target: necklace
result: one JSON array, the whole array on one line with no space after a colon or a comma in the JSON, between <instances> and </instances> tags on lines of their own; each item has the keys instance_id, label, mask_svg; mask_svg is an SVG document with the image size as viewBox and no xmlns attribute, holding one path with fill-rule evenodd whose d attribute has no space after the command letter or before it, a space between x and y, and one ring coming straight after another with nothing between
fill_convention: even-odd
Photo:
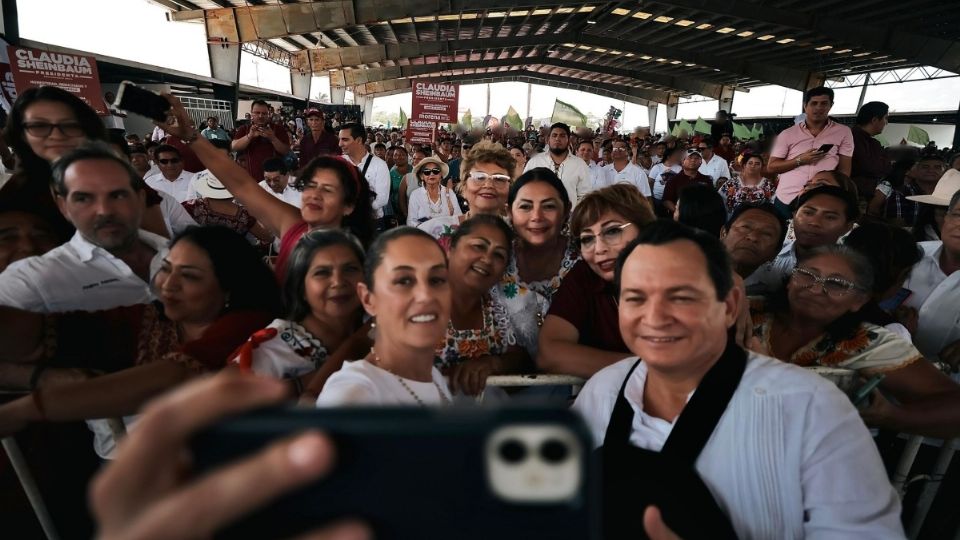
<instances>
[{"instance_id":1,"label":"necklace","mask_svg":"<svg viewBox=\"0 0 960 540\"><path fill-rule=\"evenodd\" d=\"M392 374L403 387L414 399L420 406L424 407L428 406L410 386L409 386L404 379L390 370L383 366L379 357L376 352L374 347L371 347L370 354L373 358L373 364ZM436 381L431 378L431 381L438 392L441 401L441 405L445 406L450 404L450 401Z\"/></svg>"}]
</instances>

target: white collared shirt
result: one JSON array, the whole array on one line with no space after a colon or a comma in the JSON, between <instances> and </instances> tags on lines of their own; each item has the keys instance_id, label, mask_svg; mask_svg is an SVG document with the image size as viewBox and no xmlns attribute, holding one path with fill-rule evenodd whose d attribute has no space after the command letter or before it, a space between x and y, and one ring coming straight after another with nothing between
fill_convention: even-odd
<instances>
[{"instance_id":1,"label":"white collared shirt","mask_svg":"<svg viewBox=\"0 0 960 540\"><path fill-rule=\"evenodd\" d=\"M644 197L651 197L651 192L648 178L641 168L633 163L627 162L626 166L622 170L617 171L614 163L608 164L603 168L606 185L612 185L622 183L629 184L635 186Z\"/></svg>"},{"instance_id":2,"label":"white collared shirt","mask_svg":"<svg viewBox=\"0 0 960 540\"><path fill-rule=\"evenodd\" d=\"M166 179L162 173L156 174L149 176L144 179L145 183L154 189L172 195L180 204L190 199L190 195L194 174L187 171L182 171L179 177L173 181Z\"/></svg>"},{"instance_id":3,"label":"white collared shirt","mask_svg":"<svg viewBox=\"0 0 960 540\"><path fill-rule=\"evenodd\" d=\"M87 241L78 230L70 241L40 256L29 257L13 263L0 275L0 305L34 312L53 313L72 311L93 311L151 302L155 299L148 283L135 274L127 264L107 251ZM140 229L138 239L157 251L150 265L150 276L154 275L167 251L167 238Z\"/></svg>"},{"instance_id":4,"label":"white collared shirt","mask_svg":"<svg viewBox=\"0 0 960 540\"><path fill-rule=\"evenodd\" d=\"M524 172L540 167L548 168L559 176L566 189L571 202L575 206L583 196L593 190L592 176L589 168L584 160L568 152L564 161L558 167L554 162L548 150L530 158L525 167Z\"/></svg>"},{"instance_id":5,"label":"white collared shirt","mask_svg":"<svg viewBox=\"0 0 960 540\"><path fill-rule=\"evenodd\" d=\"M786 241L781 250L774 259L763 264L744 280L744 285L747 290L748 295L768 294L782 289L785 281L790 275L796 265L797 259L793 241Z\"/></svg>"},{"instance_id":6,"label":"white collared shirt","mask_svg":"<svg viewBox=\"0 0 960 540\"><path fill-rule=\"evenodd\" d=\"M375 218L379 218L383 217L384 213L383 209L389 201L391 182L389 168L385 161L369 153L365 153L363 157L357 162L353 162L349 155L345 154L342 156L351 162L361 171L366 167L365 177L375 195L375 198L372 203ZM368 158L370 162L368 167L367 164Z\"/></svg>"},{"instance_id":7,"label":"white collared shirt","mask_svg":"<svg viewBox=\"0 0 960 540\"><path fill-rule=\"evenodd\" d=\"M301 192L296 190L289 183L282 192L278 193L271 188L265 179L258 184L273 196L298 208L302 207L302 201Z\"/></svg>"},{"instance_id":8,"label":"white collared shirt","mask_svg":"<svg viewBox=\"0 0 960 540\"><path fill-rule=\"evenodd\" d=\"M720 178L730 179L731 177L729 165L726 160L716 154L708 161L704 160L699 168L700 173L712 178L715 187L719 187Z\"/></svg>"},{"instance_id":9,"label":"white collared shirt","mask_svg":"<svg viewBox=\"0 0 960 540\"><path fill-rule=\"evenodd\" d=\"M604 168L595 162L587 162L587 164L591 178L592 191L604 188L610 185L607 181L606 176L604 172Z\"/></svg>"},{"instance_id":10,"label":"white collared shirt","mask_svg":"<svg viewBox=\"0 0 960 540\"><path fill-rule=\"evenodd\" d=\"M663 176L665 172L670 171L674 173L679 173L682 169L681 165L677 164L668 167L665 163L661 162L656 164L651 167L649 178L653 180L653 188L652 193L654 198L661 201L665 190L666 180Z\"/></svg>"},{"instance_id":11,"label":"white collared shirt","mask_svg":"<svg viewBox=\"0 0 960 540\"><path fill-rule=\"evenodd\" d=\"M918 318L917 331L914 336L914 344L927 359L936 360L941 350L948 345L960 339L960 294L960 271L955 271L949 277L940 268L940 257L943 247L942 241L929 241L918 243L923 252L923 257L913 268L903 287L913 291L904 304L918 310Z\"/></svg>"}]
</instances>

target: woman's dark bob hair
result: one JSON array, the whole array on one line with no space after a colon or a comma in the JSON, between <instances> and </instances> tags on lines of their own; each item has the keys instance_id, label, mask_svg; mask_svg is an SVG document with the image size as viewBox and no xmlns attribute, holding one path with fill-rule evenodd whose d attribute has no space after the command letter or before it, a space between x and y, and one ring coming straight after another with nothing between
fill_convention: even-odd
<instances>
[{"instance_id":1,"label":"woman's dark bob hair","mask_svg":"<svg viewBox=\"0 0 960 540\"><path fill-rule=\"evenodd\" d=\"M358 239L351 233L336 229L310 231L301 237L291 255L287 266L283 289L283 302L286 319L297 322L301 321L312 311L306 298L305 282L314 257L317 252L323 249L334 246L344 246L351 250L357 259L358 267L362 269L365 257L363 249Z\"/></svg>"}]
</instances>

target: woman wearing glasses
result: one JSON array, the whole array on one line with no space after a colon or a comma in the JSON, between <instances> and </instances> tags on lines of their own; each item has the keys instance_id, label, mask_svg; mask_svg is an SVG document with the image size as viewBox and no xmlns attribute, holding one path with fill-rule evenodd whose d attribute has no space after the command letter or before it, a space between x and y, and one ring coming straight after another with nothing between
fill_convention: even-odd
<instances>
[{"instance_id":1,"label":"woman wearing glasses","mask_svg":"<svg viewBox=\"0 0 960 540\"><path fill-rule=\"evenodd\" d=\"M539 335L538 367L544 371L588 378L601 369L624 358L630 354L620 335L618 316L618 306L613 284L616 261L622 248L637 236L641 229L654 221L655 217L649 203L633 185L617 184L590 193L583 198L573 211L570 226L572 238L579 246L582 260L576 264L564 278L551 303Z\"/></svg>"},{"instance_id":2,"label":"woman wearing glasses","mask_svg":"<svg viewBox=\"0 0 960 540\"><path fill-rule=\"evenodd\" d=\"M461 182L457 185L460 195L467 203L470 210L465 214L437 217L420 224L419 228L429 233L440 242L444 249L449 249L449 238L462 221L476 214L489 214L499 216L504 214L515 165L515 161L508 150L498 143L482 142L472 147L464 159L461 168Z\"/></svg>"},{"instance_id":3,"label":"woman wearing glasses","mask_svg":"<svg viewBox=\"0 0 960 540\"><path fill-rule=\"evenodd\" d=\"M884 393L874 392L870 406L860 412L868 426L940 437L953 437L960 434L960 387L923 358L910 342L884 328L865 322L861 308L868 303L874 280L874 272L869 260L846 246L828 245L813 249L802 257L793 271L784 293L753 303L754 349L760 353L802 366L824 366L857 370L865 378L884 375L879 387ZM894 405L884 394L893 398L899 405Z\"/></svg>"},{"instance_id":4,"label":"woman wearing glasses","mask_svg":"<svg viewBox=\"0 0 960 540\"><path fill-rule=\"evenodd\" d=\"M104 125L93 110L77 97L57 87L43 86L29 89L21 93L11 109L3 135L7 144L0 144L0 158L9 143L17 157L17 167L11 178L0 190L0 198L9 203L17 203L33 209L50 222L61 241L68 240L75 228L60 214L49 187L51 179L51 163L86 141L93 140L106 141ZM147 189L147 210L144 215L142 228L164 236L168 234L160 208L161 198L154 190Z\"/></svg>"},{"instance_id":5,"label":"woman wearing glasses","mask_svg":"<svg viewBox=\"0 0 960 540\"><path fill-rule=\"evenodd\" d=\"M414 175L422 182L422 187L418 188L411 193L408 204L407 225L414 226L437 217L454 217L462 214L455 194L440 183L446 177L449 171L448 166L439 159L431 156L424 159L414 168Z\"/></svg>"}]
</instances>

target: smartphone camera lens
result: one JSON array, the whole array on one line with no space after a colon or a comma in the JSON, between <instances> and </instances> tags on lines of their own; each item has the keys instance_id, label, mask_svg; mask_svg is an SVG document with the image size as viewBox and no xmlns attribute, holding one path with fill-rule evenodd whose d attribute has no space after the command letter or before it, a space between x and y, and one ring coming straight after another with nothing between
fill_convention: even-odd
<instances>
[{"instance_id":1,"label":"smartphone camera lens","mask_svg":"<svg viewBox=\"0 0 960 540\"><path fill-rule=\"evenodd\" d=\"M540 451L541 456L546 462L556 464L563 462L569 456L569 449L566 444L556 439L550 439L541 444Z\"/></svg>"},{"instance_id":2,"label":"smartphone camera lens","mask_svg":"<svg viewBox=\"0 0 960 540\"><path fill-rule=\"evenodd\" d=\"M513 464L519 463L525 459L527 455L527 450L526 446L516 439L508 439L500 444L499 449L499 453L501 457L505 462Z\"/></svg>"}]
</instances>

